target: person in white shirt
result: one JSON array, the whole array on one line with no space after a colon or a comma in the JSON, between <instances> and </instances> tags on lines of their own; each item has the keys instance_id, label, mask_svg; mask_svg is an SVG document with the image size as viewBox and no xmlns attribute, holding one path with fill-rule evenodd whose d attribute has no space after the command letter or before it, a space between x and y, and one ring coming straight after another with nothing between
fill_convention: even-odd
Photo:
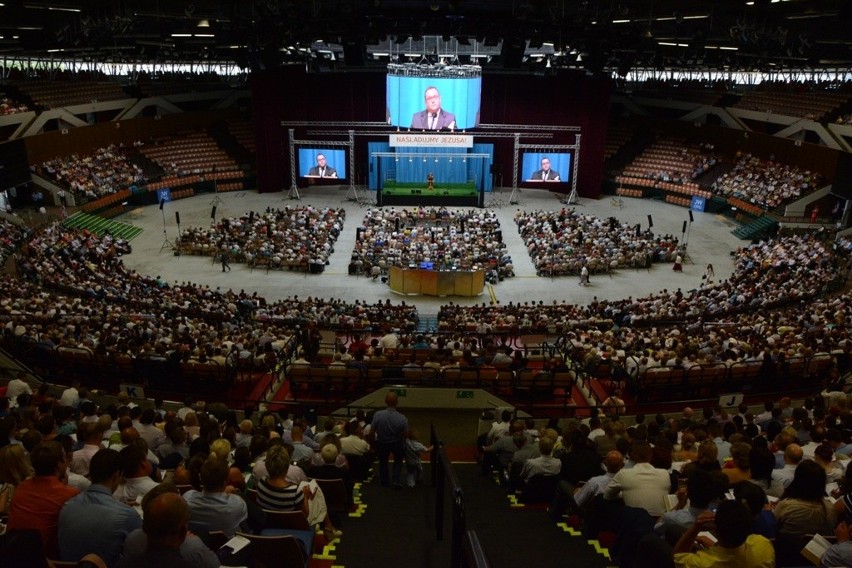
<instances>
[{"instance_id":1,"label":"person in white shirt","mask_svg":"<svg viewBox=\"0 0 852 568\"><path fill-rule=\"evenodd\" d=\"M384 350L393 349L397 349L399 344L399 338L397 334L397 330L393 329L379 340L379 346Z\"/></svg>"},{"instance_id":2,"label":"person in white shirt","mask_svg":"<svg viewBox=\"0 0 852 568\"><path fill-rule=\"evenodd\" d=\"M147 458L147 452L137 445L131 445L126 447L119 452L123 468L123 481L113 493L114 498L126 503L140 503L145 494L159 484L150 478L152 471L152 466Z\"/></svg>"},{"instance_id":3,"label":"person in white shirt","mask_svg":"<svg viewBox=\"0 0 852 568\"><path fill-rule=\"evenodd\" d=\"M80 381L74 381L73 385L62 392L59 402L60 405L65 406L69 406L74 408L78 407L80 398L78 389L80 386Z\"/></svg>"},{"instance_id":4,"label":"person in white shirt","mask_svg":"<svg viewBox=\"0 0 852 568\"><path fill-rule=\"evenodd\" d=\"M671 481L667 471L653 466L650 462L651 454L651 446L645 441L635 441L631 447L629 454L631 459L635 464L632 468L626 468L619 471L604 490L604 499L611 500L622 498L625 505L645 509L653 517L658 517L664 513L664 499L669 493L671 486Z\"/></svg>"},{"instance_id":5,"label":"person in white shirt","mask_svg":"<svg viewBox=\"0 0 852 568\"><path fill-rule=\"evenodd\" d=\"M491 428L486 436L486 440L487 446L491 444L498 438L508 433L511 422L511 411L507 410L503 410L498 421L493 422Z\"/></svg>"},{"instance_id":6,"label":"person in white shirt","mask_svg":"<svg viewBox=\"0 0 852 568\"><path fill-rule=\"evenodd\" d=\"M17 406L17 397L22 394L32 395L33 391L30 385L22 378L26 376L22 371L17 377L10 380L7 386L6 396L10 401L11 406L13 407Z\"/></svg>"}]
</instances>

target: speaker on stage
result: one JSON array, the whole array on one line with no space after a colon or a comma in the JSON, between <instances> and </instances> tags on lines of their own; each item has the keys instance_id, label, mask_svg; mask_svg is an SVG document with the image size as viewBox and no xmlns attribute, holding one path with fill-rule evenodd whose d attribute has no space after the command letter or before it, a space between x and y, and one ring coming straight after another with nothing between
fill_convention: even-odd
<instances>
[{"instance_id":1,"label":"speaker on stage","mask_svg":"<svg viewBox=\"0 0 852 568\"><path fill-rule=\"evenodd\" d=\"M217 207L215 205L212 207L211 214L211 218L214 219L215 219L216 215L216 211ZM650 219L650 216L649 217Z\"/></svg>"},{"instance_id":2,"label":"speaker on stage","mask_svg":"<svg viewBox=\"0 0 852 568\"><path fill-rule=\"evenodd\" d=\"M355 275L357 272L357 267L354 263L350 263L348 267L348 274L351 275Z\"/></svg>"},{"instance_id":3,"label":"speaker on stage","mask_svg":"<svg viewBox=\"0 0 852 568\"><path fill-rule=\"evenodd\" d=\"M652 215L648 214L648 219L649 229L653 227Z\"/></svg>"},{"instance_id":4,"label":"speaker on stage","mask_svg":"<svg viewBox=\"0 0 852 568\"><path fill-rule=\"evenodd\" d=\"M159 208L162 212L165 201L166 200L161 200L159 204Z\"/></svg>"},{"instance_id":5,"label":"speaker on stage","mask_svg":"<svg viewBox=\"0 0 852 568\"><path fill-rule=\"evenodd\" d=\"M688 221L684 220L682 226L682 233L685 233L687 228L687 222Z\"/></svg>"},{"instance_id":6,"label":"speaker on stage","mask_svg":"<svg viewBox=\"0 0 852 568\"><path fill-rule=\"evenodd\" d=\"M179 226L180 224L180 215L179 211L176 211L175 214L176 222Z\"/></svg>"},{"instance_id":7,"label":"speaker on stage","mask_svg":"<svg viewBox=\"0 0 852 568\"><path fill-rule=\"evenodd\" d=\"M690 208L688 211L689 219L689 221L692 222L694 221L693 214L692 210Z\"/></svg>"},{"instance_id":8,"label":"speaker on stage","mask_svg":"<svg viewBox=\"0 0 852 568\"><path fill-rule=\"evenodd\" d=\"M254 216L254 212L252 211L250 211L249 216L249 223L253 223Z\"/></svg>"},{"instance_id":9,"label":"speaker on stage","mask_svg":"<svg viewBox=\"0 0 852 568\"><path fill-rule=\"evenodd\" d=\"M639 224L637 223L635 227L635 236L638 237L640 236L641 230L641 224Z\"/></svg>"}]
</instances>

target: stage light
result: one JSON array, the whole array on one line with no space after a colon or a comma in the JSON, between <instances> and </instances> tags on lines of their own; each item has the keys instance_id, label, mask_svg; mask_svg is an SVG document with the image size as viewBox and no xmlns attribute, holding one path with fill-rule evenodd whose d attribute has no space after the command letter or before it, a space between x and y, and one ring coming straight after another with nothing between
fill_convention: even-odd
<instances>
[{"instance_id":1,"label":"stage light","mask_svg":"<svg viewBox=\"0 0 852 568\"><path fill-rule=\"evenodd\" d=\"M482 70L481 66L473 64L461 65L433 64L422 58L419 64L412 61L420 54L404 54L413 60L406 63L389 63L387 68L389 76L397 76L431 78L479 78L482 74Z\"/></svg>"},{"instance_id":2,"label":"stage light","mask_svg":"<svg viewBox=\"0 0 852 568\"><path fill-rule=\"evenodd\" d=\"M435 163L438 163L438 159L436 156L435 161Z\"/></svg>"}]
</instances>

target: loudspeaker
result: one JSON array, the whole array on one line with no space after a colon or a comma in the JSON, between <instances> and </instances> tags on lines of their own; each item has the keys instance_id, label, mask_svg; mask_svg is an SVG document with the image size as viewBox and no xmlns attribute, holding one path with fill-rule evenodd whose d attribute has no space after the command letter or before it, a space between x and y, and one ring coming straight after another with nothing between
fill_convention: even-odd
<instances>
[{"instance_id":1,"label":"loudspeaker","mask_svg":"<svg viewBox=\"0 0 852 568\"><path fill-rule=\"evenodd\" d=\"M691 222L695 221L694 220L693 215L692 209L688 210L689 220Z\"/></svg>"},{"instance_id":2,"label":"loudspeaker","mask_svg":"<svg viewBox=\"0 0 852 568\"><path fill-rule=\"evenodd\" d=\"M180 224L180 215L179 211L176 211L175 214L176 222L179 226Z\"/></svg>"},{"instance_id":3,"label":"loudspeaker","mask_svg":"<svg viewBox=\"0 0 852 568\"><path fill-rule=\"evenodd\" d=\"M249 223L253 223L254 213L253 211L250 211L249 218Z\"/></svg>"},{"instance_id":4,"label":"loudspeaker","mask_svg":"<svg viewBox=\"0 0 852 568\"><path fill-rule=\"evenodd\" d=\"M649 213L648 216L648 222L649 228L652 228L653 226L652 216Z\"/></svg>"},{"instance_id":5,"label":"loudspeaker","mask_svg":"<svg viewBox=\"0 0 852 568\"><path fill-rule=\"evenodd\" d=\"M344 61L347 67L363 66L365 63L366 51L366 47L364 43L360 41L347 41L343 43L343 49Z\"/></svg>"},{"instance_id":6,"label":"loudspeaker","mask_svg":"<svg viewBox=\"0 0 852 568\"><path fill-rule=\"evenodd\" d=\"M211 214L211 218L214 219L215 219L216 213L216 206L213 206L212 209ZM650 215L649 218L650 220Z\"/></svg>"},{"instance_id":7,"label":"loudspeaker","mask_svg":"<svg viewBox=\"0 0 852 568\"><path fill-rule=\"evenodd\" d=\"M165 201L166 200L161 200L159 204L159 208L162 212Z\"/></svg>"},{"instance_id":8,"label":"loudspeaker","mask_svg":"<svg viewBox=\"0 0 852 568\"><path fill-rule=\"evenodd\" d=\"M641 230L641 224L637 224L635 227L635 236L638 237L640 236Z\"/></svg>"},{"instance_id":9,"label":"loudspeaker","mask_svg":"<svg viewBox=\"0 0 852 568\"><path fill-rule=\"evenodd\" d=\"M687 228L687 221L684 220L682 226L682 233L685 233Z\"/></svg>"},{"instance_id":10,"label":"loudspeaker","mask_svg":"<svg viewBox=\"0 0 852 568\"><path fill-rule=\"evenodd\" d=\"M522 64L522 61L526 45L520 40L516 38L514 39L504 39L501 49L501 55L504 68L520 68Z\"/></svg>"}]
</instances>

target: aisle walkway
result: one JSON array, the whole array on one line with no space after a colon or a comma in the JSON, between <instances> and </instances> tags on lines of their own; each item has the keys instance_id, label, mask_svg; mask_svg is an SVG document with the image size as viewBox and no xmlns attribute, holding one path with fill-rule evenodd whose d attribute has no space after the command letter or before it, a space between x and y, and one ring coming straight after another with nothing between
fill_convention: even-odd
<instances>
[{"instance_id":1,"label":"aisle walkway","mask_svg":"<svg viewBox=\"0 0 852 568\"><path fill-rule=\"evenodd\" d=\"M344 536L335 548L333 565L348 568L364 568L380 566L405 566L411 568L444 568L450 566L451 550L450 508L447 504L444 541L437 541L434 526L434 491L428 483L412 489L382 488L376 481L362 486L362 501L367 506L362 516L348 519L344 525ZM595 568L608 566L610 561L580 536L574 536L550 520L542 507L513 507L504 490L491 479L480 477L478 465L472 464L453 464L464 492L469 529L475 529L493 568L556 568L568 565ZM427 464L425 475L428 480L429 468Z\"/></svg>"}]
</instances>

